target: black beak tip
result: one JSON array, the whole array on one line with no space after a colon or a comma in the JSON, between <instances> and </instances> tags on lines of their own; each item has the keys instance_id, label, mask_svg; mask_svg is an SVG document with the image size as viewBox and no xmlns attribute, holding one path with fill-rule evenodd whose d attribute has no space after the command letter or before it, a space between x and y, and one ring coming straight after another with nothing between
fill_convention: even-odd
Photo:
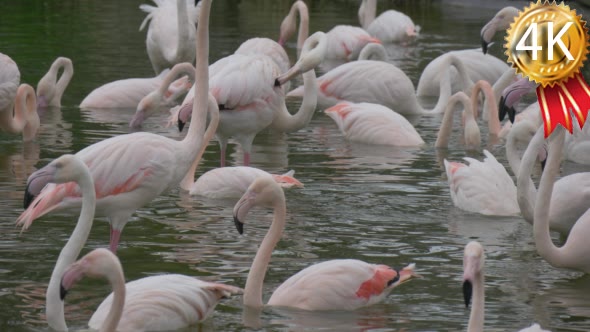
<instances>
[{"instance_id":1,"label":"black beak tip","mask_svg":"<svg viewBox=\"0 0 590 332\"><path fill-rule=\"evenodd\" d=\"M482 36L481 39L482 50L484 54L487 54L488 46L488 44L483 38Z\"/></svg>"},{"instance_id":2,"label":"black beak tip","mask_svg":"<svg viewBox=\"0 0 590 332\"><path fill-rule=\"evenodd\" d=\"M281 84L278 78L276 78L274 82L274 86L276 87L280 87L281 85Z\"/></svg>"},{"instance_id":3,"label":"black beak tip","mask_svg":"<svg viewBox=\"0 0 590 332\"><path fill-rule=\"evenodd\" d=\"M509 121L510 119L511 123L514 123L515 121L515 116L516 112L514 108L513 107L509 107L511 108L508 108L507 112L509 117Z\"/></svg>"},{"instance_id":4,"label":"black beak tip","mask_svg":"<svg viewBox=\"0 0 590 332\"><path fill-rule=\"evenodd\" d=\"M505 100L504 96L501 96L500 99L498 107L499 111L498 116L499 114L499 119L500 121L504 120L505 117L507 112L507 108L505 104Z\"/></svg>"},{"instance_id":5,"label":"black beak tip","mask_svg":"<svg viewBox=\"0 0 590 332\"><path fill-rule=\"evenodd\" d=\"M544 161L541 161L541 166L543 172L546 165L546 160L542 160Z\"/></svg>"},{"instance_id":6,"label":"black beak tip","mask_svg":"<svg viewBox=\"0 0 590 332\"><path fill-rule=\"evenodd\" d=\"M242 235L243 233L244 224L236 217L238 216L234 216L234 223L239 234Z\"/></svg>"},{"instance_id":7,"label":"black beak tip","mask_svg":"<svg viewBox=\"0 0 590 332\"><path fill-rule=\"evenodd\" d=\"M68 292L63 286L64 285L60 284L60 299L63 301L65 298Z\"/></svg>"},{"instance_id":8,"label":"black beak tip","mask_svg":"<svg viewBox=\"0 0 590 332\"><path fill-rule=\"evenodd\" d=\"M185 124L179 117L177 122L178 124L179 133L180 132L182 132L185 125Z\"/></svg>"},{"instance_id":9,"label":"black beak tip","mask_svg":"<svg viewBox=\"0 0 590 332\"><path fill-rule=\"evenodd\" d=\"M25 190L24 198L23 202L23 206L25 210L28 208L35 198L36 196L30 193L27 185L27 187Z\"/></svg>"},{"instance_id":10,"label":"black beak tip","mask_svg":"<svg viewBox=\"0 0 590 332\"><path fill-rule=\"evenodd\" d=\"M472 284L470 281L466 280L463 283L463 292L464 300L466 308L469 307L472 295Z\"/></svg>"}]
</instances>

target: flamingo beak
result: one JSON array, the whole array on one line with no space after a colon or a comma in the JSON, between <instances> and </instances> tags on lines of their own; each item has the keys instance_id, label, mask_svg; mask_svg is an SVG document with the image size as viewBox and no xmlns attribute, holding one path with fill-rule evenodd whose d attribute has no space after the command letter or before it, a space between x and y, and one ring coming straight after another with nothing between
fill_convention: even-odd
<instances>
[{"instance_id":1,"label":"flamingo beak","mask_svg":"<svg viewBox=\"0 0 590 332\"><path fill-rule=\"evenodd\" d=\"M482 35L481 40L481 44L482 50L484 54L487 54L488 48L488 41L487 43L483 37Z\"/></svg>"},{"instance_id":2,"label":"flamingo beak","mask_svg":"<svg viewBox=\"0 0 590 332\"><path fill-rule=\"evenodd\" d=\"M422 276L416 273L415 272L415 264L413 263L405 267L400 271L398 272L399 280L396 284L396 286L400 285L415 278L422 278Z\"/></svg>"},{"instance_id":3,"label":"flamingo beak","mask_svg":"<svg viewBox=\"0 0 590 332\"><path fill-rule=\"evenodd\" d=\"M81 262L76 262L69 267L64 273L61 280L60 285L60 298L63 302L68 292L73 286L74 284L82 278L84 273L83 268Z\"/></svg>"},{"instance_id":4,"label":"flamingo beak","mask_svg":"<svg viewBox=\"0 0 590 332\"><path fill-rule=\"evenodd\" d=\"M472 284L470 280L464 280L463 285L463 293L464 301L466 308L468 308L471 301L473 289Z\"/></svg>"},{"instance_id":5,"label":"flamingo beak","mask_svg":"<svg viewBox=\"0 0 590 332\"><path fill-rule=\"evenodd\" d=\"M24 209L28 208L35 198L42 190L46 185L52 181L55 172L55 168L53 165L49 164L30 175L28 179L27 184L25 191L23 205Z\"/></svg>"},{"instance_id":6,"label":"flamingo beak","mask_svg":"<svg viewBox=\"0 0 590 332\"><path fill-rule=\"evenodd\" d=\"M500 101L498 106L499 110L499 120L502 121L505 117L507 114L512 124L515 120L515 116L516 112L513 106L508 107L506 103L506 98L503 96L501 96Z\"/></svg>"},{"instance_id":7,"label":"flamingo beak","mask_svg":"<svg viewBox=\"0 0 590 332\"><path fill-rule=\"evenodd\" d=\"M235 214L233 218L235 226L239 234L242 235L243 233L244 223L240 221L236 215Z\"/></svg>"}]
</instances>

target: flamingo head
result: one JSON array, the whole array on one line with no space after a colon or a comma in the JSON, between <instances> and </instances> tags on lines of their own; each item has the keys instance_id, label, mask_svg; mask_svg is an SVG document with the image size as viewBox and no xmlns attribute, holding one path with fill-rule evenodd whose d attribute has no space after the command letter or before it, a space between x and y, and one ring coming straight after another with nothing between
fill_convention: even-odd
<instances>
[{"instance_id":1,"label":"flamingo head","mask_svg":"<svg viewBox=\"0 0 590 332\"><path fill-rule=\"evenodd\" d=\"M50 80L45 77L43 77L38 84L36 93L37 95L37 108L47 108L49 105L49 103L53 98L55 94L55 85L50 82Z\"/></svg>"},{"instance_id":2,"label":"flamingo head","mask_svg":"<svg viewBox=\"0 0 590 332\"><path fill-rule=\"evenodd\" d=\"M89 173L87 166L79 158L74 155L66 154L54 160L47 165L31 174L28 179L24 197L24 208L27 209L36 196L39 194L48 183L64 183L78 180L82 178L85 173Z\"/></svg>"},{"instance_id":3,"label":"flamingo head","mask_svg":"<svg viewBox=\"0 0 590 332\"><path fill-rule=\"evenodd\" d=\"M92 251L76 262L70 265L63 274L60 285L60 296L61 300L64 300L68 292L73 286L76 283L85 276L96 278L106 276L110 279L112 275L121 274L122 269L120 262L116 255L109 250L104 248L100 248Z\"/></svg>"},{"instance_id":4,"label":"flamingo head","mask_svg":"<svg viewBox=\"0 0 590 332\"><path fill-rule=\"evenodd\" d=\"M183 104L180 108L177 113L178 117L177 118L177 122L179 131L182 132L183 129L186 124L190 118L192 114L193 102L195 100L191 100L187 103Z\"/></svg>"},{"instance_id":5,"label":"flamingo head","mask_svg":"<svg viewBox=\"0 0 590 332\"><path fill-rule=\"evenodd\" d=\"M280 200L281 197L284 202L284 194L282 188L276 183L274 178L270 176L262 176L254 180L247 190L233 208L233 216L235 225L239 233L243 235L244 222L249 211L255 206L274 207Z\"/></svg>"},{"instance_id":6,"label":"flamingo head","mask_svg":"<svg viewBox=\"0 0 590 332\"><path fill-rule=\"evenodd\" d=\"M519 79L504 89L501 95L499 105L499 118L501 122L507 114L511 122L514 123L516 111L515 112L514 106L522 97L534 89L537 85L536 83L531 81L526 77Z\"/></svg>"},{"instance_id":7,"label":"flamingo head","mask_svg":"<svg viewBox=\"0 0 590 332\"><path fill-rule=\"evenodd\" d=\"M503 31L509 28L514 19L518 14L518 8L508 6L500 10L482 29L480 33L483 53L486 54L492 39L497 31Z\"/></svg>"},{"instance_id":8,"label":"flamingo head","mask_svg":"<svg viewBox=\"0 0 590 332\"><path fill-rule=\"evenodd\" d=\"M282 85L289 81L298 75L314 69L316 67L323 61L327 48L327 38L324 32L317 32L307 38L303 46L299 60L285 73L281 74L275 81L275 86Z\"/></svg>"},{"instance_id":9,"label":"flamingo head","mask_svg":"<svg viewBox=\"0 0 590 332\"><path fill-rule=\"evenodd\" d=\"M545 143L539 148L538 155L538 159L541 164L542 171L543 170L544 170L548 156L547 144Z\"/></svg>"},{"instance_id":10,"label":"flamingo head","mask_svg":"<svg viewBox=\"0 0 590 332\"><path fill-rule=\"evenodd\" d=\"M277 183L283 188L290 188L294 187L298 188L302 188L304 187L303 183L302 183L293 176L294 174L294 170L290 170L290 171L284 174L280 175L273 174L272 176Z\"/></svg>"},{"instance_id":11,"label":"flamingo head","mask_svg":"<svg viewBox=\"0 0 590 332\"><path fill-rule=\"evenodd\" d=\"M468 307L471 301L473 285L471 284L480 277L483 272L484 260L485 260L483 247L476 241L471 241L466 246L464 252L463 266L464 270L463 279L463 294L466 307Z\"/></svg>"},{"instance_id":12,"label":"flamingo head","mask_svg":"<svg viewBox=\"0 0 590 332\"><path fill-rule=\"evenodd\" d=\"M157 112L164 103L164 97L158 90L152 92L142 98L138 105L135 113L129 124L129 128L137 128L141 127L142 123L149 117L157 113Z\"/></svg>"}]
</instances>

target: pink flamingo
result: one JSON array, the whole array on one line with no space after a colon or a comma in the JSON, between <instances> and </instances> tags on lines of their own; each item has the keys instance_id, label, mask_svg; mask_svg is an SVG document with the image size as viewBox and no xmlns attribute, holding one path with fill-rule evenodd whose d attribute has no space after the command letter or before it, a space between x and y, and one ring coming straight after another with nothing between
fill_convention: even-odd
<instances>
[{"instance_id":1,"label":"pink flamingo","mask_svg":"<svg viewBox=\"0 0 590 332\"><path fill-rule=\"evenodd\" d=\"M567 236L575 223L590 207L590 193L587 189L590 185L590 172L581 172L572 174L562 177L555 182L551 201L549 211L549 226L552 231L556 231ZM536 132L530 141L519 166L517 176L517 199L523 217L528 223L533 224L536 197L537 193L535 186L531 179L531 174L536 160L539 155L543 166L546 162L547 153L544 146L544 130L542 124L536 125L525 122L515 124L515 129L520 126L524 126L528 127L530 131ZM559 152L550 150L551 154Z\"/></svg>"},{"instance_id":2,"label":"pink flamingo","mask_svg":"<svg viewBox=\"0 0 590 332\"><path fill-rule=\"evenodd\" d=\"M342 133L348 141L370 144L388 145L397 146L419 146L425 143L410 122L405 118L394 111L384 106L370 103L360 103L356 104L347 102L341 102L332 107L325 110L325 114L334 120Z\"/></svg>"},{"instance_id":3,"label":"pink flamingo","mask_svg":"<svg viewBox=\"0 0 590 332\"><path fill-rule=\"evenodd\" d=\"M414 263L399 271L384 265L376 265L353 259L338 259L315 264L301 271L290 278L277 288L269 300L267 305L278 306L283 306L308 310L352 310L380 302L396 287L417 276L414 272ZM263 307L262 296L263 282L273 249L279 241L284 229L286 214L286 204L283 191L273 179L268 177L260 177L253 182L246 192L236 204L233 211L235 224L239 234L243 233L244 222L249 210L255 206L265 206L274 208L274 216L273 221L257 253L249 272L244 291L244 305L256 308Z\"/></svg>"},{"instance_id":4,"label":"pink flamingo","mask_svg":"<svg viewBox=\"0 0 590 332\"><path fill-rule=\"evenodd\" d=\"M189 191L190 195L197 195L215 199L222 198L240 198L255 179L262 176L272 177L282 188L288 188L295 187L302 188L303 184L295 178L293 170L281 175L277 174L272 174L257 168L245 166L237 166L235 167L222 167L211 170L201 175L196 182L193 183Z\"/></svg>"},{"instance_id":5,"label":"pink flamingo","mask_svg":"<svg viewBox=\"0 0 590 332\"><path fill-rule=\"evenodd\" d=\"M455 105L460 101L463 105L463 121L465 145L468 150L478 149L481 144L481 134L475 118L472 101L477 102L477 95L473 94L473 98L470 99L466 94L460 91L455 94L448 100L441 123L435 144L435 148L448 148L448 142L451 134L454 115L454 111Z\"/></svg>"},{"instance_id":6,"label":"pink flamingo","mask_svg":"<svg viewBox=\"0 0 590 332\"><path fill-rule=\"evenodd\" d=\"M39 108L54 107L61 107L61 101L63 94L69 83L74 73L72 61L68 58L64 57L58 57L52 64L49 70L40 80L37 85L37 104ZM60 69L64 69L58 80L57 75Z\"/></svg>"},{"instance_id":7,"label":"pink flamingo","mask_svg":"<svg viewBox=\"0 0 590 332\"><path fill-rule=\"evenodd\" d=\"M485 302L484 271L485 256L483 247L478 241L472 241L465 245L463 263L463 293L466 307L468 307L473 298L473 303L470 314L467 330L469 332L484 332L484 310ZM529 327L519 331L521 332L551 332L541 328L538 324L534 324Z\"/></svg>"},{"instance_id":8,"label":"pink flamingo","mask_svg":"<svg viewBox=\"0 0 590 332\"><path fill-rule=\"evenodd\" d=\"M23 141L28 142L34 139L37 132L40 126L40 120L37 111L37 105L34 88L27 84L21 84L16 91L16 97L14 101L14 111L10 108L4 110L0 110L0 129L9 133L16 134L22 133L23 137Z\"/></svg>"},{"instance_id":9,"label":"pink flamingo","mask_svg":"<svg viewBox=\"0 0 590 332\"><path fill-rule=\"evenodd\" d=\"M221 59L211 66L211 72L215 73L210 78L211 92L216 98L220 105L220 122L216 135L221 145L221 167L225 166L225 151L228 138L234 136L244 151L244 165L248 166L250 161L250 152L253 140L256 134L267 127L280 132L290 132L298 130L306 126L310 121L316 106L316 79L314 69L322 60L326 49L326 38L324 33L318 32L307 39L298 62L287 72L280 75L277 65L268 56L251 56L236 54ZM291 115L287 110L281 86L300 73L304 73L303 80L307 90L305 98L299 110L295 115ZM181 130L189 116L187 109L189 104L185 104L178 112L179 129Z\"/></svg>"},{"instance_id":10,"label":"pink flamingo","mask_svg":"<svg viewBox=\"0 0 590 332\"><path fill-rule=\"evenodd\" d=\"M20 83L20 72L16 63L7 55L0 53L0 112L4 112L8 110L12 110L16 96L17 89Z\"/></svg>"},{"instance_id":11,"label":"pink flamingo","mask_svg":"<svg viewBox=\"0 0 590 332\"><path fill-rule=\"evenodd\" d=\"M118 80L105 84L95 89L86 96L80 104L80 108L92 108L96 109L115 108L128 108L142 110L146 113L164 106L173 106L176 99L181 95L187 92L192 85L189 81L193 79L194 69L191 74L183 73L190 77L184 76L167 85L165 89L161 92L163 96L158 103L150 103L146 100L142 105L141 101L146 98L149 93L160 87L163 83L170 70L166 69L156 76L151 78L133 78ZM141 122L133 123L137 126L141 125ZM191 66L189 63L185 65Z\"/></svg>"},{"instance_id":12,"label":"pink flamingo","mask_svg":"<svg viewBox=\"0 0 590 332\"><path fill-rule=\"evenodd\" d=\"M507 30L514 21L519 12L517 8L511 6L507 6L502 9L482 28L480 33L483 53L487 53L488 46L497 31L503 31Z\"/></svg>"},{"instance_id":13,"label":"pink flamingo","mask_svg":"<svg viewBox=\"0 0 590 332\"><path fill-rule=\"evenodd\" d=\"M198 82L195 94L200 103L195 103L192 112L196 121L190 125L188 134L181 142L151 133L134 133L110 138L94 144L75 154L88 165L94 180L97 198L97 215L108 217L111 227L110 249L116 252L122 230L136 209L147 204L167 189L176 187L199 156L200 149L195 147L205 146L208 142L203 136L207 110L217 111L217 104L212 96L207 99L208 83L208 26L209 2L202 15L198 30L199 39L198 58L195 76ZM29 227L34 220L54 210L79 210L81 202L79 187L74 184L49 185L44 188L35 184L36 180L30 177L25 196L25 210L19 217L16 223L25 229ZM209 126L218 126L212 122Z\"/></svg>"},{"instance_id":14,"label":"pink flamingo","mask_svg":"<svg viewBox=\"0 0 590 332\"><path fill-rule=\"evenodd\" d=\"M68 290L77 282L85 276L94 277L101 277L109 280L114 291L101 303L88 322L90 328L101 331L115 331L114 325L117 331L170 331L188 327L204 320L211 314L220 300L234 294L242 293L242 289L228 285L203 281L192 277L178 274L167 274L147 277L126 283L119 259L111 251L104 249L95 249L70 266L63 275L61 283L62 300L66 295Z\"/></svg>"},{"instance_id":15,"label":"pink flamingo","mask_svg":"<svg viewBox=\"0 0 590 332\"><path fill-rule=\"evenodd\" d=\"M362 48L369 43L382 43L379 39L373 37L367 32L359 27L344 25L337 25L325 34L328 40L327 50L325 55L325 59L340 60L349 61L357 59ZM297 44L297 49L301 49L305 40L307 39L309 32L309 15L307 6L302 0L297 0L292 6L288 14L281 23L280 32L279 44L284 45L291 37L295 32L297 28L296 21L296 17L298 14L300 19Z\"/></svg>"},{"instance_id":16,"label":"pink flamingo","mask_svg":"<svg viewBox=\"0 0 590 332\"><path fill-rule=\"evenodd\" d=\"M317 79L318 87L318 106L323 109L333 106L342 101L347 101L357 103L365 102L384 105L402 115L433 114L442 113L451 95L450 71L453 67L457 69L466 85L471 85L467 72L463 63L459 58L451 55L445 58L444 65L440 70L444 76L439 85L439 98L436 105L433 109L425 109L420 105L412 82L404 72L390 63L370 60L361 60L343 64L329 71ZM294 97L299 98L303 96L303 87L298 87L287 94L287 97Z\"/></svg>"},{"instance_id":17,"label":"pink flamingo","mask_svg":"<svg viewBox=\"0 0 590 332\"><path fill-rule=\"evenodd\" d=\"M388 10L382 13L376 18L377 0L362 0L358 13L359 20L361 25L369 34L385 43L407 42L416 38L421 28L415 25L411 18L405 14L394 10Z\"/></svg>"},{"instance_id":18,"label":"pink flamingo","mask_svg":"<svg viewBox=\"0 0 590 332\"><path fill-rule=\"evenodd\" d=\"M590 232L590 210L588 210L581 216L577 219L572 227L566 240L562 247L556 247L551 240L550 229L550 220L549 218L556 176L559 172L561 160L561 152L564 144L565 128L558 126L553 133L549 147L550 153L539 185L534 208L533 234L537 251L549 264L555 267L571 269L590 274L590 243L587 239L587 236Z\"/></svg>"}]
</instances>

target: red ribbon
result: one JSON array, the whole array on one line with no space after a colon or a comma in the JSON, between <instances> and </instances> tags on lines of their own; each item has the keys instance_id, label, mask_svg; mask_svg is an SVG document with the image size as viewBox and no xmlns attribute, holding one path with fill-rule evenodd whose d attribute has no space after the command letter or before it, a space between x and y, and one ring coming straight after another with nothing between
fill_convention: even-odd
<instances>
[{"instance_id":1,"label":"red ribbon","mask_svg":"<svg viewBox=\"0 0 590 332\"><path fill-rule=\"evenodd\" d=\"M545 138L547 138L560 123L571 133L573 132L573 120L570 111L572 109L581 129L584 125L590 108L590 87L585 81L582 75L578 73L573 77L564 82L558 82L552 87L548 86L546 87L538 86L536 90L544 125Z\"/></svg>"}]
</instances>

